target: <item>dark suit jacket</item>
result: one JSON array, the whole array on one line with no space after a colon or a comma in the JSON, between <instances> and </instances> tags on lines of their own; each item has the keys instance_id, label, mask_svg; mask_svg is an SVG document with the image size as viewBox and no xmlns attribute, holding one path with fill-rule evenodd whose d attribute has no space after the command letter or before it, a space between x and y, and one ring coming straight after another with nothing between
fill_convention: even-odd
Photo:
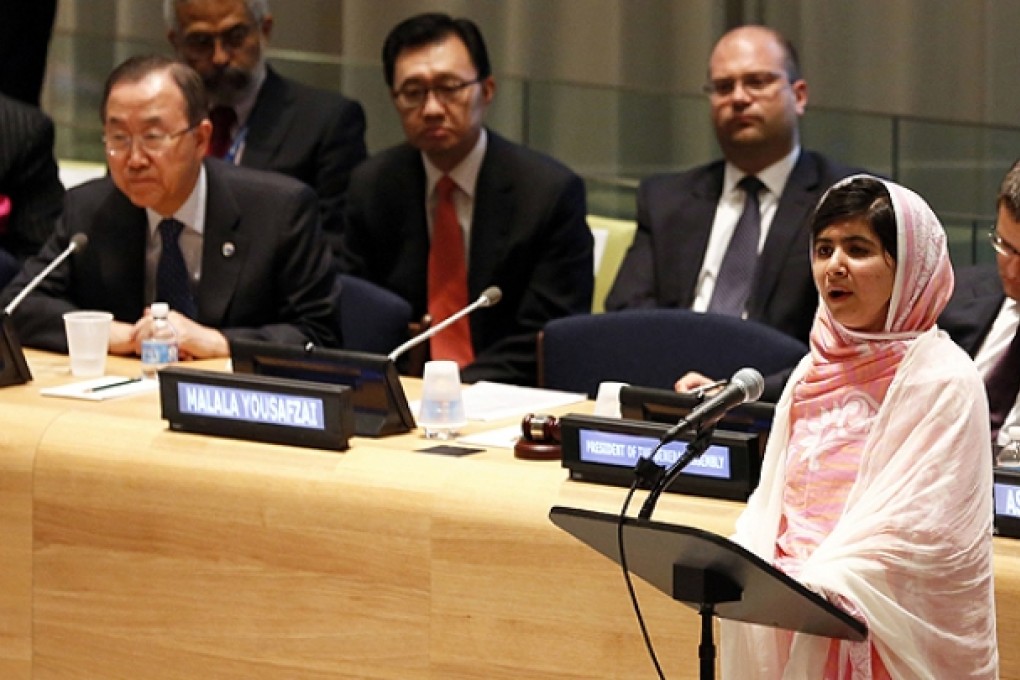
<instances>
[{"instance_id":1,"label":"dark suit jacket","mask_svg":"<svg viewBox=\"0 0 1020 680\"><path fill-rule=\"evenodd\" d=\"M642 182L637 197L638 226L634 241L622 265L606 302L606 310L648 307L690 307L694 301L698 277L708 242L724 178L724 162L720 160L682 173L651 177ZM806 342L817 304L817 296L810 270L809 229L807 221L822 193L837 180L855 173L853 169L836 164L817 153L803 151L792 171L780 200L761 254L747 309L749 318L765 323Z\"/></svg>"},{"instance_id":2,"label":"dark suit jacket","mask_svg":"<svg viewBox=\"0 0 1020 680\"><path fill-rule=\"evenodd\" d=\"M233 167L216 160L206 160L208 185L201 279L197 293L198 323L219 329L230 339L241 337L289 343L337 344L332 293L336 270L318 222L314 192L294 180L279 175ZM31 279L68 246L72 234L82 232L89 238L87 247L66 260L17 308L12 317L22 342L29 346L66 353L66 339L61 313L74 309L99 309L112 312L118 321L133 323L142 316L146 303L144 296L145 249L148 226L145 209L135 207L107 176L87 183L68 192L64 217L39 255L30 259L1 297L5 306Z\"/></svg>"},{"instance_id":3,"label":"dark suit jacket","mask_svg":"<svg viewBox=\"0 0 1020 680\"><path fill-rule=\"evenodd\" d=\"M938 319L938 325L959 345L972 357L976 355L997 317L1005 297L1004 289L996 266L992 264L963 267L956 270L954 292L949 302Z\"/></svg>"},{"instance_id":4,"label":"dark suit jacket","mask_svg":"<svg viewBox=\"0 0 1020 680\"><path fill-rule=\"evenodd\" d=\"M503 139L489 131L487 151L478 177L470 241L469 268L469 298L474 301L488 285L500 286L503 296L498 305L476 311L470 318L476 361L461 372L466 382L484 379L528 385L536 384L536 334L549 319L590 311L593 286L593 240L586 222L585 188L579 177L554 160ZM359 166L352 175L340 266L344 271L372 280L409 300L417 316L427 311L427 263L429 247L426 212L426 176L420 152L405 143L378 154Z\"/></svg>"},{"instance_id":5,"label":"dark suit jacket","mask_svg":"<svg viewBox=\"0 0 1020 680\"><path fill-rule=\"evenodd\" d=\"M364 111L359 103L335 93L313 88L280 76L271 68L267 68L267 75L248 120L248 130L240 165L253 168L280 172L298 179L312 187L318 195L322 227L334 252L339 249L345 199L351 170L367 156L364 138L366 125Z\"/></svg>"},{"instance_id":6,"label":"dark suit jacket","mask_svg":"<svg viewBox=\"0 0 1020 680\"><path fill-rule=\"evenodd\" d=\"M6 234L0 234L0 246L22 260L38 252L53 231L57 219L61 214L64 189L59 179L58 168L53 155L54 128L51 120L37 108L0 95L0 193L11 198L12 211Z\"/></svg>"}]
</instances>

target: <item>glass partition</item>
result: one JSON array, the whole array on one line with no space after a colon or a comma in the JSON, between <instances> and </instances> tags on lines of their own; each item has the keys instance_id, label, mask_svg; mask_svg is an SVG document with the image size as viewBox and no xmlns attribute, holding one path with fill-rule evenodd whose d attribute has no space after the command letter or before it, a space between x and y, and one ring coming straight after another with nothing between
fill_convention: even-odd
<instances>
[{"instance_id":1,"label":"glass partition","mask_svg":"<svg viewBox=\"0 0 1020 680\"><path fill-rule=\"evenodd\" d=\"M641 179L654 173L678 171L719 156L704 96L510 77L497 74L497 95L486 121L494 131L555 157L582 175L588 185L589 212L625 219L635 219L635 192ZM953 261L960 264L995 260L985 235L994 218L994 200L1000 178L1020 151L1020 129L958 124L812 107L802 122L802 145L908 185L928 200L946 225ZM59 33L53 37L44 106L57 123L57 154L59 158L103 162L98 111L105 79L112 66L130 54L147 51L167 51L165 42L110 39L99 34ZM330 55L283 50L270 52L272 64L284 74L322 88L338 90L363 103L368 121L367 143L373 152L402 141L403 135L378 63L358 63Z\"/></svg>"}]
</instances>

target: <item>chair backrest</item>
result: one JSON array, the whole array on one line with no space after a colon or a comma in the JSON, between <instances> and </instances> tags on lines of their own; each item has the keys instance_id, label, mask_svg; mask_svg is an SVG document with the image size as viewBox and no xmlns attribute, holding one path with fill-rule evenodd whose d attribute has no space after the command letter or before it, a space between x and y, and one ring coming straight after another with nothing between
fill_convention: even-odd
<instances>
[{"instance_id":1,"label":"chair backrest","mask_svg":"<svg viewBox=\"0 0 1020 680\"><path fill-rule=\"evenodd\" d=\"M767 375L792 366L809 351L802 342L763 324L734 317L679 309L648 309L566 317L550 321L538 337L539 386L587 393L594 396L601 381L619 381L638 386L670 389L681 375L689 371L697 371L713 378L728 378L739 368L752 367Z\"/></svg>"},{"instance_id":2,"label":"chair backrest","mask_svg":"<svg viewBox=\"0 0 1020 680\"><path fill-rule=\"evenodd\" d=\"M594 277L595 275L592 309L593 314L604 312L604 302L610 290L625 256L633 240L636 229L636 222L593 215L588 215L587 220L595 240Z\"/></svg>"},{"instance_id":3,"label":"chair backrest","mask_svg":"<svg viewBox=\"0 0 1020 680\"><path fill-rule=\"evenodd\" d=\"M412 309L410 303L400 296L372 282L351 275L339 274L339 297L336 305L344 349L354 350L379 354L387 354L409 338L409 325L412 321Z\"/></svg>"}]
</instances>

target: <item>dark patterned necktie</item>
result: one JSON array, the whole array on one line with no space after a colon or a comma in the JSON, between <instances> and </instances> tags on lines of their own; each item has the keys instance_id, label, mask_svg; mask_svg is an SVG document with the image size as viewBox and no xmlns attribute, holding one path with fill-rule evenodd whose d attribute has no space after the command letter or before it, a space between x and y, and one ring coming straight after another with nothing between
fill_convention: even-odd
<instances>
[{"instance_id":1,"label":"dark patterned necktie","mask_svg":"<svg viewBox=\"0 0 1020 680\"><path fill-rule=\"evenodd\" d=\"M742 316L751 288L758 256L758 247L761 231L760 208L758 195L765 185L754 176L747 175L736 185L746 193L745 203L722 262L709 306L709 311L734 316Z\"/></svg>"},{"instance_id":2,"label":"dark patterned necktie","mask_svg":"<svg viewBox=\"0 0 1020 680\"><path fill-rule=\"evenodd\" d=\"M996 442L999 431L1003 423L1015 404L1020 386L1020 328L1006 351L999 359L986 377L985 384L989 402L990 419L992 434L992 443Z\"/></svg>"},{"instance_id":3,"label":"dark patterned necktie","mask_svg":"<svg viewBox=\"0 0 1020 680\"><path fill-rule=\"evenodd\" d=\"M178 239L184 228L182 223L172 218L168 218L161 221L158 226L162 242L162 247L157 269L156 301L166 302L173 309L193 319L197 313L196 304L191 290L188 272Z\"/></svg>"}]
</instances>

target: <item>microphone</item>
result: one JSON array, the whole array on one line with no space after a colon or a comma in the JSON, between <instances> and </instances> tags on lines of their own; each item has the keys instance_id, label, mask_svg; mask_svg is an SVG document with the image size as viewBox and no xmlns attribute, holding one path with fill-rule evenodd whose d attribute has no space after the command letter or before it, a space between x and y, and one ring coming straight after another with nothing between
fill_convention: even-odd
<instances>
[{"instance_id":1,"label":"microphone","mask_svg":"<svg viewBox=\"0 0 1020 680\"><path fill-rule=\"evenodd\" d=\"M490 286L484 290L477 300L455 313L445 320L431 327L426 331L412 338L399 346L388 355L389 360L394 361L407 351L421 344L463 317L479 308L490 307L501 301L502 293L498 286Z\"/></svg>"},{"instance_id":2,"label":"microphone","mask_svg":"<svg viewBox=\"0 0 1020 680\"><path fill-rule=\"evenodd\" d=\"M88 242L88 238L84 233L78 232L71 237L70 242L66 249L62 252L47 266L29 282L4 310L4 315L9 316L13 312L26 296L32 292L50 273L74 252L83 250L86 246Z\"/></svg>"},{"instance_id":3,"label":"microphone","mask_svg":"<svg viewBox=\"0 0 1020 680\"><path fill-rule=\"evenodd\" d=\"M635 469L640 478L652 479L652 487L638 515L642 519L649 519L662 492L670 486L684 468L692 461L701 455L710 443L711 428L731 409L745 402L758 400L764 389L764 380L760 372L752 368L744 368L737 371L723 390L719 394L698 406L663 435L655 449L649 457L640 459ZM688 430L694 430L697 435L684 452L669 468L664 470L652 460L659 449Z\"/></svg>"},{"instance_id":4,"label":"microphone","mask_svg":"<svg viewBox=\"0 0 1020 680\"><path fill-rule=\"evenodd\" d=\"M731 409L746 402L757 400L762 395L764 388L764 380L760 372L752 368L742 368L736 372L722 391L696 407L663 435L659 443L664 444L675 440L683 433L692 430L697 431L714 425Z\"/></svg>"}]
</instances>

